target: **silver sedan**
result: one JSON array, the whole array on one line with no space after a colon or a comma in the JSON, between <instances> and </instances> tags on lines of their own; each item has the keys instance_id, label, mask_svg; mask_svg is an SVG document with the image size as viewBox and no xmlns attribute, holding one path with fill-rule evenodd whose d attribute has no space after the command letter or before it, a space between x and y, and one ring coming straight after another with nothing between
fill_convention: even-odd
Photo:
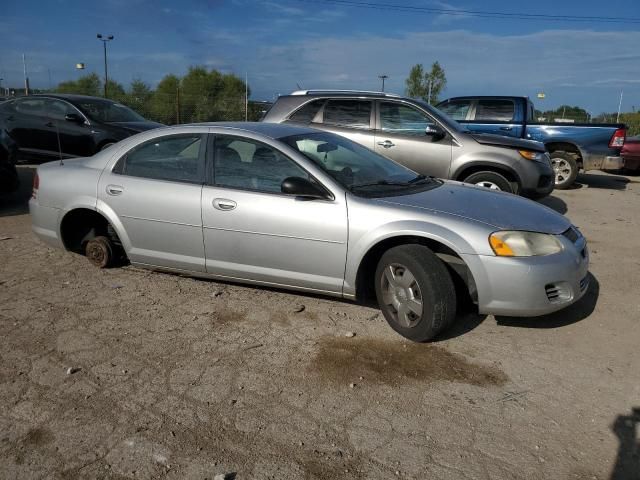
<instances>
[{"instance_id":1,"label":"silver sedan","mask_svg":"<svg viewBox=\"0 0 640 480\"><path fill-rule=\"evenodd\" d=\"M587 289L588 256L585 238L565 217L527 199L479 187L422 176L343 137L326 132L280 124L231 123L191 125L156 129L128 138L90 158L47 163L38 167L30 206L35 234L48 244L87 256L98 267L132 264L155 269L226 280L307 291L354 299L374 296L391 327L409 340L426 341L454 322L459 297L468 295L476 304L480 313L532 317L564 308L579 299Z\"/></svg>"}]
</instances>

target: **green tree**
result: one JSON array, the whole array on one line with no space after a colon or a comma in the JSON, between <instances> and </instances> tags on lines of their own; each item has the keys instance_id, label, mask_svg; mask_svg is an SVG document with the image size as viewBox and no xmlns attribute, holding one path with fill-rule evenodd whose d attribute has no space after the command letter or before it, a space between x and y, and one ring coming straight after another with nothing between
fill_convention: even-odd
<instances>
[{"instance_id":1,"label":"green tree","mask_svg":"<svg viewBox=\"0 0 640 480\"><path fill-rule=\"evenodd\" d=\"M170 74L164 77L159 83L151 98L150 110L152 119L165 124L174 124L178 122L177 113L177 109L180 81L176 75Z\"/></svg>"},{"instance_id":2,"label":"green tree","mask_svg":"<svg viewBox=\"0 0 640 480\"><path fill-rule=\"evenodd\" d=\"M406 86L406 95L413 98L419 98L430 104L437 103L440 94L446 86L447 81L444 70L437 61L433 63L429 72L425 72L423 65L419 64L414 65L410 71L409 75L405 82Z\"/></svg>"},{"instance_id":3,"label":"green tree","mask_svg":"<svg viewBox=\"0 0 640 480\"><path fill-rule=\"evenodd\" d=\"M121 102L125 99L126 93L124 87L119 83L113 80L108 79L107 84L107 96L108 98L116 101ZM101 96L104 95L104 87L101 93Z\"/></svg>"},{"instance_id":4,"label":"green tree","mask_svg":"<svg viewBox=\"0 0 640 480\"><path fill-rule=\"evenodd\" d=\"M122 102L147 118L151 117L152 113L151 102L153 92L148 84L139 79L135 79L131 82L129 90Z\"/></svg>"},{"instance_id":5,"label":"green tree","mask_svg":"<svg viewBox=\"0 0 640 480\"><path fill-rule=\"evenodd\" d=\"M427 87L427 102L430 104L438 103L438 98L440 94L446 87L447 81L444 69L440 65L438 61L437 61L432 64L431 71L425 75L425 83Z\"/></svg>"},{"instance_id":6,"label":"green tree","mask_svg":"<svg viewBox=\"0 0 640 480\"><path fill-rule=\"evenodd\" d=\"M427 95L427 91L425 87L425 76L424 69L422 64L416 64L411 69L408 77L405 82L406 88L406 95L412 98L417 98L426 99Z\"/></svg>"},{"instance_id":7,"label":"green tree","mask_svg":"<svg viewBox=\"0 0 640 480\"><path fill-rule=\"evenodd\" d=\"M73 82L73 80L62 82L55 88L55 92L60 93L77 94L95 96L102 96L102 83L97 74L93 73L81 77Z\"/></svg>"}]
</instances>

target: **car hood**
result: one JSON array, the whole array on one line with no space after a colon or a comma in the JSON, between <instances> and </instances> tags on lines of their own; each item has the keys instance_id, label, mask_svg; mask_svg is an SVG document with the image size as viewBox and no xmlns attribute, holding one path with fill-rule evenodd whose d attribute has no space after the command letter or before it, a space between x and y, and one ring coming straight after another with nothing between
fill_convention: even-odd
<instances>
[{"instance_id":1,"label":"car hood","mask_svg":"<svg viewBox=\"0 0 640 480\"><path fill-rule=\"evenodd\" d=\"M469 135L480 144L517 149L525 149L534 151L545 152L545 147L543 143L531 140L528 140L512 137L490 134L473 133Z\"/></svg>"},{"instance_id":2,"label":"car hood","mask_svg":"<svg viewBox=\"0 0 640 480\"><path fill-rule=\"evenodd\" d=\"M377 202L416 208L457 216L483 223L499 230L519 230L555 234L560 234L569 228L571 224L566 218L553 210L536 202L514 195L503 192L492 191L486 188L447 180L442 186L418 193L401 196L378 198Z\"/></svg>"},{"instance_id":3,"label":"car hood","mask_svg":"<svg viewBox=\"0 0 640 480\"><path fill-rule=\"evenodd\" d=\"M164 126L163 124L155 122L149 121L134 121L130 122L109 122L108 125L119 127L135 132L141 132Z\"/></svg>"}]
</instances>

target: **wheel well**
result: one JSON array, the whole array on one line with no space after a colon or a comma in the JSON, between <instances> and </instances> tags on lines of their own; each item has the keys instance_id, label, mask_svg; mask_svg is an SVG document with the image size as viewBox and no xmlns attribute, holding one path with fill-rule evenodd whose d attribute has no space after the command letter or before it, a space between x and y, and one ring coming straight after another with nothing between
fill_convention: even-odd
<instances>
[{"instance_id":1,"label":"wheel well","mask_svg":"<svg viewBox=\"0 0 640 480\"><path fill-rule=\"evenodd\" d=\"M489 171L501 174L510 182L517 184L518 188L520 185L520 181L516 174L505 168L493 165L473 165L463 170L456 176L455 180L462 181L469 176L475 173L485 171Z\"/></svg>"},{"instance_id":2,"label":"wheel well","mask_svg":"<svg viewBox=\"0 0 640 480\"><path fill-rule=\"evenodd\" d=\"M474 280L467 266L457 253L447 246L435 240L417 236L396 236L381 241L369 249L360 263L356 277L356 297L359 302L375 302L375 272L382 255L388 250L397 246L415 244L426 246L444 262L451 274L457 291L471 298L472 301L477 302L477 294Z\"/></svg>"},{"instance_id":3,"label":"wheel well","mask_svg":"<svg viewBox=\"0 0 640 480\"><path fill-rule=\"evenodd\" d=\"M549 143L545 144L546 149L550 152L557 151L565 151L576 155L576 160L580 166L582 163L582 158L581 153L579 149L576 145L570 143L560 142L556 142L554 143Z\"/></svg>"},{"instance_id":4,"label":"wheel well","mask_svg":"<svg viewBox=\"0 0 640 480\"><path fill-rule=\"evenodd\" d=\"M120 246L120 242L115 231L104 216L93 210L82 208L69 211L62 220L60 229L62 242L67 250L77 253L84 254L85 245L88 241L97 236L105 236L111 239L114 244Z\"/></svg>"}]
</instances>

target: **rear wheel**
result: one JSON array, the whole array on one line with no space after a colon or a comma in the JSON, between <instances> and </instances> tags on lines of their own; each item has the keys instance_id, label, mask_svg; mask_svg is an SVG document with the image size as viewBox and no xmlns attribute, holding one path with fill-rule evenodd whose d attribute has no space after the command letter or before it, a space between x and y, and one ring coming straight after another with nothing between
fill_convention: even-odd
<instances>
[{"instance_id":1,"label":"rear wheel","mask_svg":"<svg viewBox=\"0 0 640 480\"><path fill-rule=\"evenodd\" d=\"M456 308L456 300L455 287L446 266L426 247L421 245L402 245L388 250L379 261L375 275L375 286L377 299L382 312L389 325L402 336L416 342L422 342L431 339L450 325L455 318Z\"/></svg>"},{"instance_id":2,"label":"rear wheel","mask_svg":"<svg viewBox=\"0 0 640 480\"><path fill-rule=\"evenodd\" d=\"M481 186L497 191L502 191L510 193L517 193L517 190L506 177L496 172L490 171L480 171L470 175L463 180L464 182Z\"/></svg>"},{"instance_id":3,"label":"rear wheel","mask_svg":"<svg viewBox=\"0 0 640 480\"><path fill-rule=\"evenodd\" d=\"M102 236L97 236L87 242L85 249L86 256L92 264L100 268L107 268L113 265L115 260L114 249L109 238Z\"/></svg>"},{"instance_id":4,"label":"rear wheel","mask_svg":"<svg viewBox=\"0 0 640 480\"><path fill-rule=\"evenodd\" d=\"M554 151L550 153L552 165L555 176L555 188L560 190L569 188L574 182L579 172L579 168L575 156L569 152L563 151Z\"/></svg>"}]
</instances>

